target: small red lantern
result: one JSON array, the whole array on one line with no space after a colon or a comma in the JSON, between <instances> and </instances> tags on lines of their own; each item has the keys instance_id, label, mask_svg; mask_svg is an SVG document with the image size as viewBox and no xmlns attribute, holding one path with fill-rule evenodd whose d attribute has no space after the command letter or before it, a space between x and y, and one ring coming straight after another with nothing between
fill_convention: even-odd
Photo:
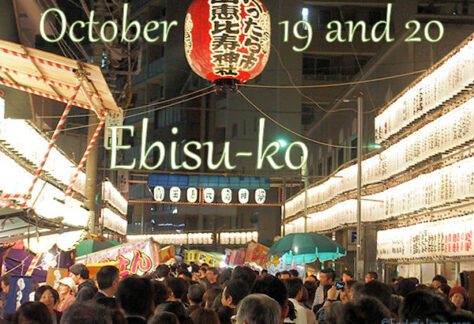
<instances>
[{"instance_id":1,"label":"small red lantern","mask_svg":"<svg viewBox=\"0 0 474 324\"><path fill-rule=\"evenodd\" d=\"M185 23L185 51L187 60L194 72L203 78L215 83L244 83L256 77L262 72L268 61L271 43L271 28L270 15L267 8L258 0L195 0L189 8Z\"/></svg>"}]
</instances>

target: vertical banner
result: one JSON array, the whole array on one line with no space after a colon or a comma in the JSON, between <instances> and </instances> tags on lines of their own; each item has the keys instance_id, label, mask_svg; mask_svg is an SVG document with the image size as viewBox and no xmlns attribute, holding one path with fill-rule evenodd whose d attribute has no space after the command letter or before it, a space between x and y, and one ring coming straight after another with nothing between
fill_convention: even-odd
<instances>
[{"instance_id":1,"label":"vertical banner","mask_svg":"<svg viewBox=\"0 0 474 324\"><path fill-rule=\"evenodd\" d=\"M10 289L7 295L6 300L6 304L4 310L4 314L14 314L19 307L24 303L29 301L29 295L31 292L32 285L32 281L31 277L16 276L12 276L10 283Z\"/></svg>"}]
</instances>

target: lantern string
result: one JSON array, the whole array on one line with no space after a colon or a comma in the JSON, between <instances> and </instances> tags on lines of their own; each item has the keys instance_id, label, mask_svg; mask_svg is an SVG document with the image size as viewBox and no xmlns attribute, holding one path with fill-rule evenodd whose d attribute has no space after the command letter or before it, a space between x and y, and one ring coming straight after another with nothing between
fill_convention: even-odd
<instances>
[{"instance_id":1,"label":"lantern string","mask_svg":"<svg viewBox=\"0 0 474 324\"><path fill-rule=\"evenodd\" d=\"M253 88L274 89L305 89L326 88L355 85L378 82L388 80L405 77L413 75L421 74L427 71L427 68L422 70L414 71L401 74L394 75L382 77L372 79L353 81L337 83L320 85L303 85L299 86L295 85L268 85L246 84L240 84L241 87Z\"/></svg>"},{"instance_id":2,"label":"lantern string","mask_svg":"<svg viewBox=\"0 0 474 324\"><path fill-rule=\"evenodd\" d=\"M155 107L162 104L168 103L174 101L194 95L201 92L209 90L214 88L213 84L212 86L205 87L190 93L185 94L177 97L175 97L161 101L152 103L123 110L125 115L129 112L133 111L147 108L151 107ZM83 115L78 115L70 116L67 118L80 118L92 116L95 116L95 114L81 114ZM54 116L38 116L35 118L42 119L48 119L59 118L62 116L56 116L52 115ZM180 102L175 103L178 104L182 102Z\"/></svg>"},{"instance_id":3,"label":"lantern string","mask_svg":"<svg viewBox=\"0 0 474 324\"><path fill-rule=\"evenodd\" d=\"M296 132L284 125L279 122L273 118L256 105L252 100L245 95L239 90L237 90L237 94L238 93L256 110L265 117L281 128L296 136L305 140L319 145L336 148L353 149L354 149L354 147L341 145L332 144L313 139L301 134ZM363 146L363 148L372 148L368 146L367 146Z\"/></svg>"},{"instance_id":4,"label":"lantern string","mask_svg":"<svg viewBox=\"0 0 474 324\"><path fill-rule=\"evenodd\" d=\"M216 93L214 89L211 90L179 101L175 102L162 106L157 107L143 112L141 112L126 116L124 119L125 119L138 116L147 114L151 112L157 111L177 105L183 103L202 97L212 93ZM61 132L80 129L86 128L90 126L94 126L100 124L98 123L95 123L91 124L68 128L64 128ZM154 104L155 106L158 104Z\"/></svg>"}]
</instances>

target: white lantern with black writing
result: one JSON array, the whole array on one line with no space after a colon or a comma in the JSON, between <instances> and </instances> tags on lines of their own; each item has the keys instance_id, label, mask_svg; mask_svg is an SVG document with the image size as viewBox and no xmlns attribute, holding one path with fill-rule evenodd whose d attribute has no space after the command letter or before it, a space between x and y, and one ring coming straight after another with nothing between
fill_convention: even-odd
<instances>
[{"instance_id":1,"label":"white lantern with black writing","mask_svg":"<svg viewBox=\"0 0 474 324\"><path fill-rule=\"evenodd\" d=\"M178 187L171 187L170 192L170 200L173 202L179 202L181 197L181 189Z\"/></svg>"},{"instance_id":2,"label":"white lantern with black writing","mask_svg":"<svg viewBox=\"0 0 474 324\"><path fill-rule=\"evenodd\" d=\"M198 192L197 188L192 187L187 189L187 200L189 203L193 203L197 202L198 196Z\"/></svg>"},{"instance_id":3,"label":"white lantern with black writing","mask_svg":"<svg viewBox=\"0 0 474 324\"><path fill-rule=\"evenodd\" d=\"M266 200L266 191L263 189L257 189L255 192L255 200L257 204L264 204Z\"/></svg>"},{"instance_id":4,"label":"white lantern with black writing","mask_svg":"<svg viewBox=\"0 0 474 324\"><path fill-rule=\"evenodd\" d=\"M207 203L212 203L214 201L215 193L214 189L210 188L205 188L204 191L204 201Z\"/></svg>"},{"instance_id":5,"label":"white lantern with black writing","mask_svg":"<svg viewBox=\"0 0 474 324\"><path fill-rule=\"evenodd\" d=\"M231 203L232 199L232 190L228 188L223 188L221 192L221 198L223 202L223 203L227 204Z\"/></svg>"},{"instance_id":6,"label":"white lantern with black writing","mask_svg":"<svg viewBox=\"0 0 474 324\"><path fill-rule=\"evenodd\" d=\"M249 199L249 190L244 188L238 191L238 197L239 201L241 204L245 204L248 203Z\"/></svg>"},{"instance_id":7,"label":"white lantern with black writing","mask_svg":"<svg viewBox=\"0 0 474 324\"><path fill-rule=\"evenodd\" d=\"M153 193L154 195L154 200L157 201L162 202L164 200L165 196L165 188L161 186L156 186L154 189Z\"/></svg>"}]
</instances>

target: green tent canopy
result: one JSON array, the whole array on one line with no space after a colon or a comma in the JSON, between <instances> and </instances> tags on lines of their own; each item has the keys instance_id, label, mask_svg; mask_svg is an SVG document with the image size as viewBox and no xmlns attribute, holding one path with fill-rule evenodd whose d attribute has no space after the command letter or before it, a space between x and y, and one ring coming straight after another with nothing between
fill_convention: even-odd
<instances>
[{"instance_id":1,"label":"green tent canopy","mask_svg":"<svg viewBox=\"0 0 474 324\"><path fill-rule=\"evenodd\" d=\"M81 256L89 254L109 248L120 244L119 242L111 240L107 240L103 241L90 239L86 239L81 242L80 242L76 248L77 254L77 256Z\"/></svg>"}]
</instances>

